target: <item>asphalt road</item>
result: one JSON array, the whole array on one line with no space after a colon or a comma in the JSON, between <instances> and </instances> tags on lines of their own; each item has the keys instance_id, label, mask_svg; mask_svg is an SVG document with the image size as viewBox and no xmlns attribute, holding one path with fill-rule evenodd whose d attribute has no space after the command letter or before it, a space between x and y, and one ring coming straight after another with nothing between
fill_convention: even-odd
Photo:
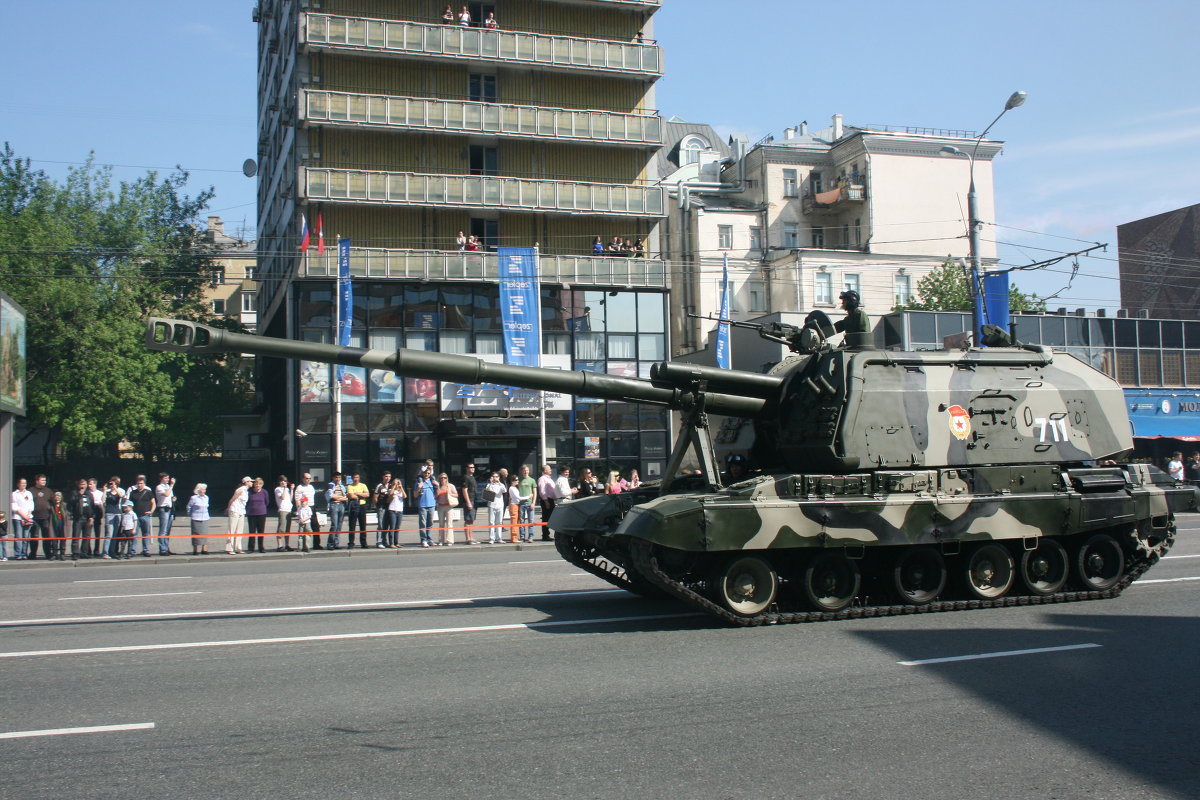
<instances>
[{"instance_id":1,"label":"asphalt road","mask_svg":"<svg viewBox=\"0 0 1200 800\"><path fill-rule=\"evenodd\" d=\"M173 560L0 567L0 797L9 798L674 798L1200 798L1196 666L1200 660L1200 516L1189 515L1173 552L1118 600L741 630L723 628L676 605L657 605L615 590L559 560L551 547L424 550L334 557ZM962 656L1030 650L1039 652L937 662Z\"/></svg>"}]
</instances>

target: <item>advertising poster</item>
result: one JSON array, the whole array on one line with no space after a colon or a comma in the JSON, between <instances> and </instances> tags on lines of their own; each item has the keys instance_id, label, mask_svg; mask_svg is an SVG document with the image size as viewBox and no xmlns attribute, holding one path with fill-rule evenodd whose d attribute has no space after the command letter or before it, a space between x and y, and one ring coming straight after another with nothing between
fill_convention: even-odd
<instances>
[{"instance_id":1,"label":"advertising poster","mask_svg":"<svg viewBox=\"0 0 1200 800\"><path fill-rule=\"evenodd\" d=\"M583 438L584 448L584 459L591 460L598 460L600 457L600 436L588 436Z\"/></svg>"},{"instance_id":2,"label":"advertising poster","mask_svg":"<svg viewBox=\"0 0 1200 800\"><path fill-rule=\"evenodd\" d=\"M302 360L299 365L299 402L304 403L328 403L332 400L331 383L331 366L325 363Z\"/></svg>"},{"instance_id":3,"label":"advertising poster","mask_svg":"<svg viewBox=\"0 0 1200 800\"><path fill-rule=\"evenodd\" d=\"M0 293L0 410L20 415L25 415L26 397L26 318L23 310L6 296Z\"/></svg>"},{"instance_id":4,"label":"advertising poster","mask_svg":"<svg viewBox=\"0 0 1200 800\"><path fill-rule=\"evenodd\" d=\"M395 462L397 459L397 439L392 437L379 438L379 451L378 460L385 463L390 462Z\"/></svg>"},{"instance_id":5,"label":"advertising poster","mask_svg":"<svg viewBox=\"0 0 1200 800\"><path fill-rule=\"evenodd\" d=\"M392 371L378 370L371 370L369 374L369 395L372 402L399 403L403 401L403 391L404 379L399 377Z\"/></svg>"}]
</instances>

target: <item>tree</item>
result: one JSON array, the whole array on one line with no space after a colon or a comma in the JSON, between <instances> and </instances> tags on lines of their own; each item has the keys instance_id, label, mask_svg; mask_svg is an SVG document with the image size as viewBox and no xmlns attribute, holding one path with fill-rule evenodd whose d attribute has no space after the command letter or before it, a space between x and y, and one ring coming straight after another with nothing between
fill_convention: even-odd
<instances>
[{"instance_id":1,"label":"tree","mask_svg":"<svg viewBox=\"0 0 1200 800\"><path fill-rule=\"evenodd\" d=\"M907 304L895 306L894 310L954 310L969 311L972 307L970 289L969 270L948 256L941 265L919 280L916 289L916 298ZM1041 313L1045 311L1045 301L1034 294L1025 294L1014 283L1009 290L1009 307L1011 313Z\"/></svg>"},{"instance_id":2,"label":"tree","mask_svg":"<svg viewBox=\"0 0 1200 800\"><path fill-rule=\"evenodd\" d=\"M213 247L197 235L196 222L212 196L211 189L191 198L182 193L188 176L180 170L161 180L155 172L113 188L110 170L92 164L71 169L61 185L16 156L7 143L0 152L0 287L27 310L28 416L33 430L52 430L67 450L80 450L127 440L137 442L162 437L169 426L189 425L207 433L186 449L192 452L216 446L210 417L244 402L234 394L199 392L188 376L197 371L211 381L219 374L233 387L245 387L233 367L218 368L213 361L147 350L142 341L146 316L159 315L208 320L202 292L214 279ZM211 401L194 408L197 394ZM186 423L179 415L187 408L193 409Z\"/></svg>"}]
</instances>

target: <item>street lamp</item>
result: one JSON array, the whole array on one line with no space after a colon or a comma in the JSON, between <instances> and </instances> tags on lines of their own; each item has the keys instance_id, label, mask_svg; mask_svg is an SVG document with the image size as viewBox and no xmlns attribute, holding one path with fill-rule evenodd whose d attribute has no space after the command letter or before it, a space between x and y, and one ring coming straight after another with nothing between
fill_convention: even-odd
<instances>
[{"instance_id":1,"label":"street lamp","mask_svg":"<svg viewBox=\"0 0 1200 800\"><path fill-rule=\"evenodd\" d=\"M979 243L979 231L981 224L978 215L975 179L975 161L979 147L986 135L999 119L1010 110L1023 104L1027 96L1024 91L1016 91L1008 99L1003 109L975 140L974 148L969 153L956 147L948 145L941 148L942 153L965 156L969 161L970 184L967 198L969 234L968 240L971 265L970 276L970 293L972 304L972 340L977 346L981 341L982 309L981 262Z\"/></svg>"}]
</instances>

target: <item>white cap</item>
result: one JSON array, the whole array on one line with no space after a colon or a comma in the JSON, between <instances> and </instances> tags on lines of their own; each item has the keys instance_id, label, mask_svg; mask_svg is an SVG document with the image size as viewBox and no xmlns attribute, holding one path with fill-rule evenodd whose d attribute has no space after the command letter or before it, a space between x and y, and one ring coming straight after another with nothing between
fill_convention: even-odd
<instances>
[{"instance_id":1,"label":"white cap","mask_svg":"<svg viewBox=\"0 0 1200 800\"><path fill-rule=\"evenodd\" d=\"M252 483L253 480L250 476L246 476L241 479L242 484L243 483Z\"/></svg>"}]
</instances>

